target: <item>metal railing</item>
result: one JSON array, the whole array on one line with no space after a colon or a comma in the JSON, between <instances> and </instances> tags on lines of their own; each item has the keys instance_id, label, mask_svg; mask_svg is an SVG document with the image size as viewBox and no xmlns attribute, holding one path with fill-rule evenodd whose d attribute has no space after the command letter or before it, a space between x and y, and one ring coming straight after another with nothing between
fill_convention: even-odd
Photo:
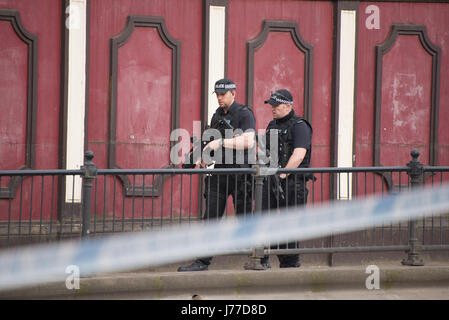
<instances>
[{"instance_id":1,"label":"metal railing","mask_svg":"<svg viewBox=\"0 0 449 320\"><path fill-rule=\"evenodd\" d=\"M64 238L101 236L102 234L160 229L173 224L196 223L201 220L205 204L204 193L208 192L204 177L215 175L222 179L238 180L229 177L241 177L249 187L253 206L244 211L244 215L258 214L262 207L263 178L274 179L273 175L264 177L258 167L243 169L155 169L149 170L97 169L93 162L93 152L86 152L84 166L79 170L28 170L0 171L0 243L3 247L33 242L52 241ZM406 251L408 255L403 264L422 265L421 250L449 250L449 214L419 220L386 225L344 234L334 234L327 237L301 242L285 249L278 244L273 244L268 248L250 249L235 253L251 253L257 263L261 254L313 253L363 252L386 251ZM347 201L364 198L373 194L397 193L425 183L435 187L449 181L449 167L425 167L418 160L419 152L413 151L411 161L404 167L378 167L279 169L276 174L289 173L296 179L304 179L305 174L312 174L317 178L306 183L308 191L307 207L316 207L331 201ZM230 199L223 215L229 219L236 216ZM227 191L238 190L238 185L226 184ZM235 197L244 197L239 192L235 192Z\"/></svg>"}]
</instances>

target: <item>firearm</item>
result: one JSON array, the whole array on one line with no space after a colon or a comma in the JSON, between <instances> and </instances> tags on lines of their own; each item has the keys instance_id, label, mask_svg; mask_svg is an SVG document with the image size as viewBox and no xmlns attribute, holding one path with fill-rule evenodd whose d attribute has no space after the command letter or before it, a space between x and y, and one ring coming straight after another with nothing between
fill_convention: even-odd
<instances>
[{"instance_id":1,"label":"firearm","mask_svg":"<svg viewBox=\"0 0 449 320\"><path fill-rule=\"evenodd\" d=\"M189 169L194 168L195 164L199 157L202 157L202 153L204 148L207 144L214 139L212 139L209 141L205 141L196 137L191 137L191 141L193 145L189 152L185 155L185 159L183 165L182 163L182 168ZM222 137L225 137L225 130L228 129L234 130L233 126L224 119L220 119L214 122L212 126L206 126L205 130L211 129L216 129L221 133Z\"/></svg>"},{"instance_id":2,"label":"firearm","mask_svg":"<svg viewBox=\"0 0 449 320\"><path fill-rule=\"evenodd\" d=\"M195 164L198 159L198 151L201 156L202 149L206 146L207 142L197 138L198 137L191 137L190 139L193 144L191 148L188 153L186 153L184 161L182 165L182 168L186 169L190 169L195 167ZM197 151L199 147L200 149L201 150ZM207 125L206 130L208 127Z\"/></svg>"},{"instance_id":3,"label":"firearm","mask_svg":"<svg viewBox=\"0 0 449 320\"><path fill-rule=\"evenodd\" d=\"M270 186L272 193L277 201L284 201L285 199L285 194L284 190L282 186L282 181L283 181L278 175L274 174L273 176L269 176L268 178L270 181Z\"/></svg>"},{"instance_id":4,"label":"firearm","mask_svg":"<svg viewBox=\"0 0 449 320\"><path fill-rule=\"evenodd\" d=\"M225 130L228 129L234 130L234 128L229 122L224 119L219 119L216 123L212 128L214 128L220 131L221 132L223 137L225 136Z\"/></svg>"},{"instance_id":5,"label":"firearm","mask_svg":"<svg viewBox=\"0 0 449 320\"><path fill-rule=\"evenodd\" d=\"M266 177L265 179L268 179L269 185L269 189L277 201L281 201L285 200L285 194L284 190L281 185L282 181L279 175L275 174ZM267 147L267 141L263 141L267 138L265 136L265 138L256 133L256 141L259 147L259 151L260 152L266 156L266 160L268 160L268 162L271 162L271 158L270 151ZM259 160L261 160L260 157Z\"/></svg>"}]
</instances>

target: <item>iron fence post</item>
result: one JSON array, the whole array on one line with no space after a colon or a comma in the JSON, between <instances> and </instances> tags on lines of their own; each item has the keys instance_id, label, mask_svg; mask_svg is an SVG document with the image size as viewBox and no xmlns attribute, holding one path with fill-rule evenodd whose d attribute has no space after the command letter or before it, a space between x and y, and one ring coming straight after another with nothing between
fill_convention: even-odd
<instances>
[{"instance_id":1,"label":"iron fence post","mask_svg":"<svg viewBox=\"0 0 449 320\"><path fill-rule=\"evenodd\" d=\"M402 265L417 266L423 266L424 264L423 260L420 256L421 246L418 240L418 220L409 220L408 225L408 242L409 248L407 251L408 257L402 261ZM408 174L410 178L411 188L415 188L420 187L423 183L423 165L417 160L420 154L418 150L415 149L411 151L412 160L406 165L409 167Z\"/></svg>"},{"instance_id":2,"label":"iron fence post","mask_svg":"<svg viewBox=\"0 0 449 320\"><path fill-rule=\"evenodd\" d=\"M254 191L255 195L254 200L255 198L255 207L254 214L260 214L262 211L262 197L264 176L260 173L262 164L259 164L255 166L257 170L254 176L255 182L255 186ZM261 260L264 256L264 246L260 245L253 248L252 250L252 254L249 258L248 263L243 267L247 270L265 270L264 266L261 264Z\"/></svg>"},{"instance_id":3,"label":"iron fence post","mask_svg":"<svg viewBox=\"0 0 449 320\"><path fill-rule=\"evenodd\" d=\"M85 154L85 158L84 165L80 167L84 172L82 179L82 230L81 237L87 237L90 233L91 207L92 191L93 180L97 178L97 168L92 161L94 157L94 153L91 151L87 151Z\"/></svg>"}]
</instances>

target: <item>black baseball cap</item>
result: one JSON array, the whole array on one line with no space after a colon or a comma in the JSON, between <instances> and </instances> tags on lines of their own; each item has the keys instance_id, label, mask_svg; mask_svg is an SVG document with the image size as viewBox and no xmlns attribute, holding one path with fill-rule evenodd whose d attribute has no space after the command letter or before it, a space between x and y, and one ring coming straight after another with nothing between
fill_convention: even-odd
<instances>
[{"instance_id":1,"label":"black baseball cap","mask_svg":"<svg viewBox=\"0 0 449 320\"><path fill-rule=\"evenodd\" d=\"M284 89L280 89L271 94L270 98L269 99L264 101L265 104L269 103L269 104L273 106L277 106L281 104L288 104L292 105L293 103L293 98L291 94L288 90Z\"/></svg>"},{"instance_id":2,"label":"black baseball cap","mask_svg":"<svg viewBox=\"0 0 449 320\"><path fill-rule=\"evenodd\" d=\"M212 93L216 93L223 94L230 90L235 89L236 89L236 87L235 83L231 80L227 78L224 78L217 81L216 82L214 88L214 92Z\"/></svg>"}]
</instances>

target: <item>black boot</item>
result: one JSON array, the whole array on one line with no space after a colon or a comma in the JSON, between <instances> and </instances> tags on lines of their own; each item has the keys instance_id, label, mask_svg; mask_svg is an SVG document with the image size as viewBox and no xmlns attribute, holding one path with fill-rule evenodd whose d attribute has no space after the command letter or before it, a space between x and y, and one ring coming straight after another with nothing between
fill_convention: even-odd
<instances>
[{"instance_id":1,"label":"black boot","mask_svg":"<svg viewBox=\"0 0 449 320\"><path fill-rule=\"evenodd\" d=\"M177 271L179 272L194 271L203 271L208 270L208 264L204 263L202 260L198 259L197 260L192 263L192 264L187 266L183 266L179 267Z\"/></svg>"},{"instance_id":2,"label":"black boot","mask_svg":"<svg viewBox=\"0 0 449 320\"><path fill-rule=\"evenodd\" d=\"M279 260L280 264L279 267L282 268L296 268L300 267L300 259L299 254L290 254L286 255L278 255Z\"/></svg>"},{"instance_id":3,"label":"black boot","mask_svg":"<svg viewBox=\"0 0 449 320\"><path fill-rule=\"evenodd\" d=\"M269 256L267 256L269 255L265 256L261 259L261 263L264 268L267 269L271 268L271 266L269 262Z\"/></svg>"}]
</instances>

